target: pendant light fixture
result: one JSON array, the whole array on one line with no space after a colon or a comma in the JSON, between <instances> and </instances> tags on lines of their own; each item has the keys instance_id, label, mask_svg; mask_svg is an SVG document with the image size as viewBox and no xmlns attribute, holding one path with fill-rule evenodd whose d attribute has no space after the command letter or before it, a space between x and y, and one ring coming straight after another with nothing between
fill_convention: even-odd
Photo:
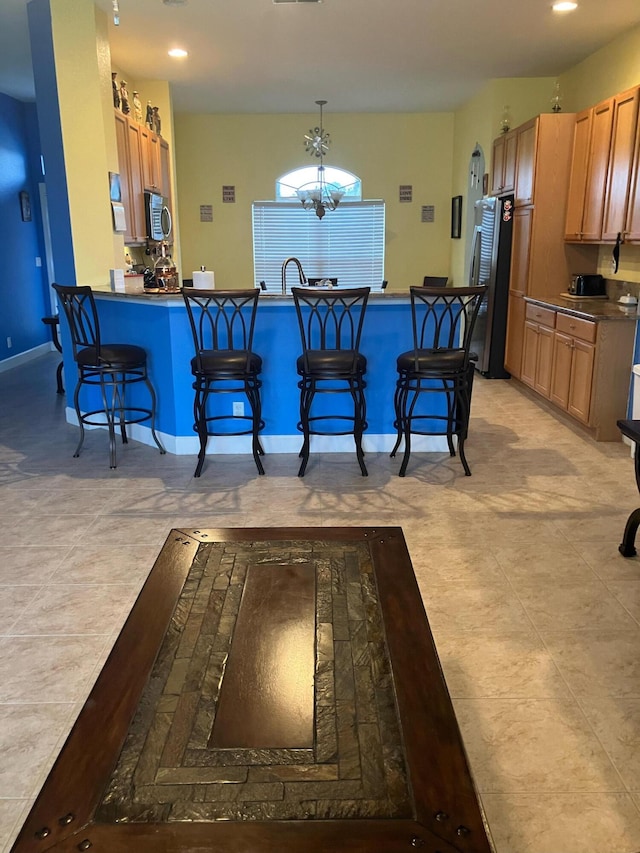
<instances>
[{"instance_id":1,"label":"pendant light fixture","mask_svg":"<svg viewBox=\"0 0 640 853\"><path fill-rule=\"evenodd\" d=\"M329 134L324 131L323 124L323 108L327 100L316 100L320 113L319 126L312 128L304 137L306 150L311 156L319 159L317 174L317 180L297 189L297 195L305 210L313 210L318 218L322 219L327 211L332 211L336 209L344 194L344 190L336 185L326 183L323 159L331 142Z\"/></svg>"}]
</instances>

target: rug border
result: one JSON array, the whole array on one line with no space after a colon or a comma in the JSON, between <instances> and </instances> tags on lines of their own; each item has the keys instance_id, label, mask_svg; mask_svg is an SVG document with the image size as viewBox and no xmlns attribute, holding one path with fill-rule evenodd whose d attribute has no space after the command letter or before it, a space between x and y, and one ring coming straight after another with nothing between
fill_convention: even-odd
<instances>
[{"instance_id":1,"label":"rug border","mask_svg":"<svg viewBox=\"0 0 640 853\"><path fill-rule=\"evenodd\" d=\"M80 849L125 853L135 845L136 853L177 851L180 841L195 849L233 853L254 853L257 841L266 850L295 851L380 849L382 840L388 853L419 846L427 853L491 853L493 848L468 766L466 755L401 527L289 528L184 528L171 531L82 710L16 840L10 853L40 853L49 850L64 852ZM214 542L287 541L367 542L371 553L393 675L414 810L414 820L351 820L347 840L343 821L293 821L99 825L91 821L121 749L199 544ZM153 838L145 844L144 833Z\"/></svg>"}]
</instances>

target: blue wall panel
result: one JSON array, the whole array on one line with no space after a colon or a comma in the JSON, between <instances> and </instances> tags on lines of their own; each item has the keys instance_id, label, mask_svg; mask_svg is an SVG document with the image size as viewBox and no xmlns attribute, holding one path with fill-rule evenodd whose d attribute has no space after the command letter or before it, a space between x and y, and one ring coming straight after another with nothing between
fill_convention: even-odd
<instances>
[{"instance_id":1,"label":"blue wall panel","mask_svg":"<svg viewBox=\"0 0 640 853\"><path fill-rule=\"evenodd\" d=\"M177 301L171 306L151 301L147 303L120 298L98 296L97 302L104 341L132 343L145 347L149 354L149 372L158 393L158 428L166 434L193 437L193 395L190 362L193 355L193 346L185 307ZM295 436L299 413L299 396L296 361L301 351L300 338L293 303L279 304L265 298L259 305L255 329L254 348L263 358L262 395L265 436ZM368 361L366 398L367 402L368 434L393 435L393 400L396 378L396 358L400 351L411 348L410 307L407 300L402 303L390 300L370 301L367 311L361 348ZM214 402L230 415L234 395L223 395ZM318 399L318 410L335 404L335 397ZM345 401L350 405L350 398L344 394Z\"/></svg>"},{"instance_id":2,"label":"blue wall panel","mask_svg":"<svg viewBox=\"0 0 640 853\"><path fill-rule=\"evenodd\" d=\"M3 240L3 275L0 284L0 360L25 352L50 340L49 333L40 318L50 312L43 267L36 267L35 257L43 258L37 187L37 175L33 174L34 151L38 141L32 138L36 130L33 104L25 104L0 93L0 218ZM19 194L22 190L28 192L32 213L32 221L22 221ZM11 337L12 347L7 347L7 337Z\"/></svg>"}]
</instances>

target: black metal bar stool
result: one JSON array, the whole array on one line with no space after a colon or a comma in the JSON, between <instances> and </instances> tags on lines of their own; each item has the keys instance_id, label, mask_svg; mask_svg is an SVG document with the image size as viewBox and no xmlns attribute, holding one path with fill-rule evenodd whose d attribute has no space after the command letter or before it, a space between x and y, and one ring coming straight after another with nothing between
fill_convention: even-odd
<instances>
[{"instance_id":1,"label":"black metal bar stool","mask_svg":"<svg viewBox=\"0 0 640 853\"><path fill-rule=\"evenodd\" d=\"M57 315L42 317L42 323L50 327L51 331L53 345L59 353L62 353L62 347L60 343L58 332L59 324L59 316ZM62 377L64 364L62 359L58 365L56 374L57 384L57 394L61 395L64 394L64 389Z\"/></svg>"},{"instance_id":2,"label":"black metal bar stool","mask_svg":"<svg viewBox=\"0 0 640 853\"><path fill-rule=\"evenodd\" d=\"M398 378L394 397L396 442L390 456L394 457L403 439L406 447L398 476L405 476L410 456L412 434L431 436L446 435L450 456L456 456L455 435L457 442L457 448L466 476L472 475L463 450L468 431L473 375L473 354L469 352L472 334L481 301L486 291L486 286L461 288L429 287L410 287L413 340L414 348L399 355L397 359ZM444 401L444 410L421 406L420 399L424 394Z\"/></svg>"},{"instance_id":3,"label":"black metal bar stool","mask_svg":"<svg viewBox=\"0 0 640 853\"><path fill-rule=\"evenodd\" d=\"M74 405L80 429L80 439L73 456L78 457L83 444L86 425L107 427L109 434L109 452L110 468L116 468L116 451L115 428L119 426L123 444L128 442L126 426L150 420L152 438L162 454L166 452L155 432L156 395L147 373L147 352L137 345L102 343L98 316L91 286L66 286L52 284L69 324L73 350L73 357L78 369L78 380L74 392ZM151 408L134 407L128 404L126 398L127 387L140 382L145 384L150 394ZM86 412L81 412L79 398L82 386L99 389L102 401L102 407Z\"/></svg>"},{"instance_id":4,"label":"black metal bar stool","mask_svg":"<svg viewBox=\"0 0 640 853\"><path fill-rule=\"evenodd\" d=\"M265 454L259 439L259 432L264 427L260 398L262 358L252 351L255 320L260 288L245 290L183 290L196 353L191 362L195 393L194 406L194 429L199 438L200 446L194 477L200 477L205 458L208 436L229 436L252 435L252 451L259 475L265 474L260 456ZM207 404L212 394L233 394L244 393L252 411L250 415L229 413L207 414ZM238 430L233 424L238 421L243 425Z\"/></svg>"},{"instance_id":5,"label":"black metal bar stool","mask_svg":"<svg viewBox=\"0 0 640 853\"><path fill-rule=\"evenodd\" d=\"M617 421L617 425L623 435L635 442L634 465L636 484L640 492L640 452L638 448L640 441L640 420L622 419ZM618 550L625 557L632 557L636 555L635 540L637 531L640 524L640 508L637 508L630 514L626 523L622 542L619 546Z\"/></svg>"},{"instance_id":6,"label":"black metal bar stool","mask_svg":"<svg viewBox=\"0 0 640 853\"><path fill-rule=\"evenodd\" d=\"M358 351L370 287L324 290L293 287L292 291L298 319L303 350L297 361L297 371L300 376L300 420L296 426L303 434L303 443L300 453L301 460L298 476L303 477L310 457L310 435L348 435L353 434L358 462L363 476L368 476L362 448L362 436L367 427L364 377L367 366L366 358ZM325 394L350 394L353 401L353 414L310 414L316 393ZM331 422L338 424L347 421L348 429L332 428Z\"/></svg>"}]
</instances>

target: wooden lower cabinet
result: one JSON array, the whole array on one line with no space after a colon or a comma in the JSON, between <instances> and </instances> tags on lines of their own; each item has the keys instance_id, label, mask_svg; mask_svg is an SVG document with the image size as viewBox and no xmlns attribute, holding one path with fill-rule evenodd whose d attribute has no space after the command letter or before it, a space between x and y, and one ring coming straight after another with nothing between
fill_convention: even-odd
<instances>
[{"instance_id":1,"label":"wooden lower cabinet","mask_svg":"<svg viewBox=\"0 0 640 853\"><path fill-rule=\"evenodd\" d=\"M505 350L505 368L514 378L521 378L521 370L523 351L523 333L525 314L525 301L522 294L512 291L509 295L508 317Z\"/></svg>"},{"instance_id":2,"label":"wooden lower cabinet","mask_svg":"<svg viewBox=\"0 0 640 853\"><path fill-rule=\"evenodd\" d=\"M553 344L553 371L551 393L551 400L581 422L589 424L594 362L595 362L595 345L559 332L555 332Z\"/></svg>"},{"instance_id":3,"label":"wooden lower cabinet","mask_svg":"<svg viewBox=\"0 0 640 853\"><path fill-rule=\"evenodd\" d=\"M593 321L565 313L552 307L526 301L521 381L581 423L591 428L597 441L620 441L620 434L615 421L627 416L627 403L634 346L635 318Z\"/></svg>"},{"instance_id":4,"label":"wooden lower cabinet","mask_svg":"<svg viewBox=\"0 0 640 853\"><path fill-rule=\"evenodd\" d=\"M553 352L554 330L556 312L552 310L527 303L525 315L522 362L520 379L546 398L550 398L553 361Z\"/></svg>"}]
</instances>

